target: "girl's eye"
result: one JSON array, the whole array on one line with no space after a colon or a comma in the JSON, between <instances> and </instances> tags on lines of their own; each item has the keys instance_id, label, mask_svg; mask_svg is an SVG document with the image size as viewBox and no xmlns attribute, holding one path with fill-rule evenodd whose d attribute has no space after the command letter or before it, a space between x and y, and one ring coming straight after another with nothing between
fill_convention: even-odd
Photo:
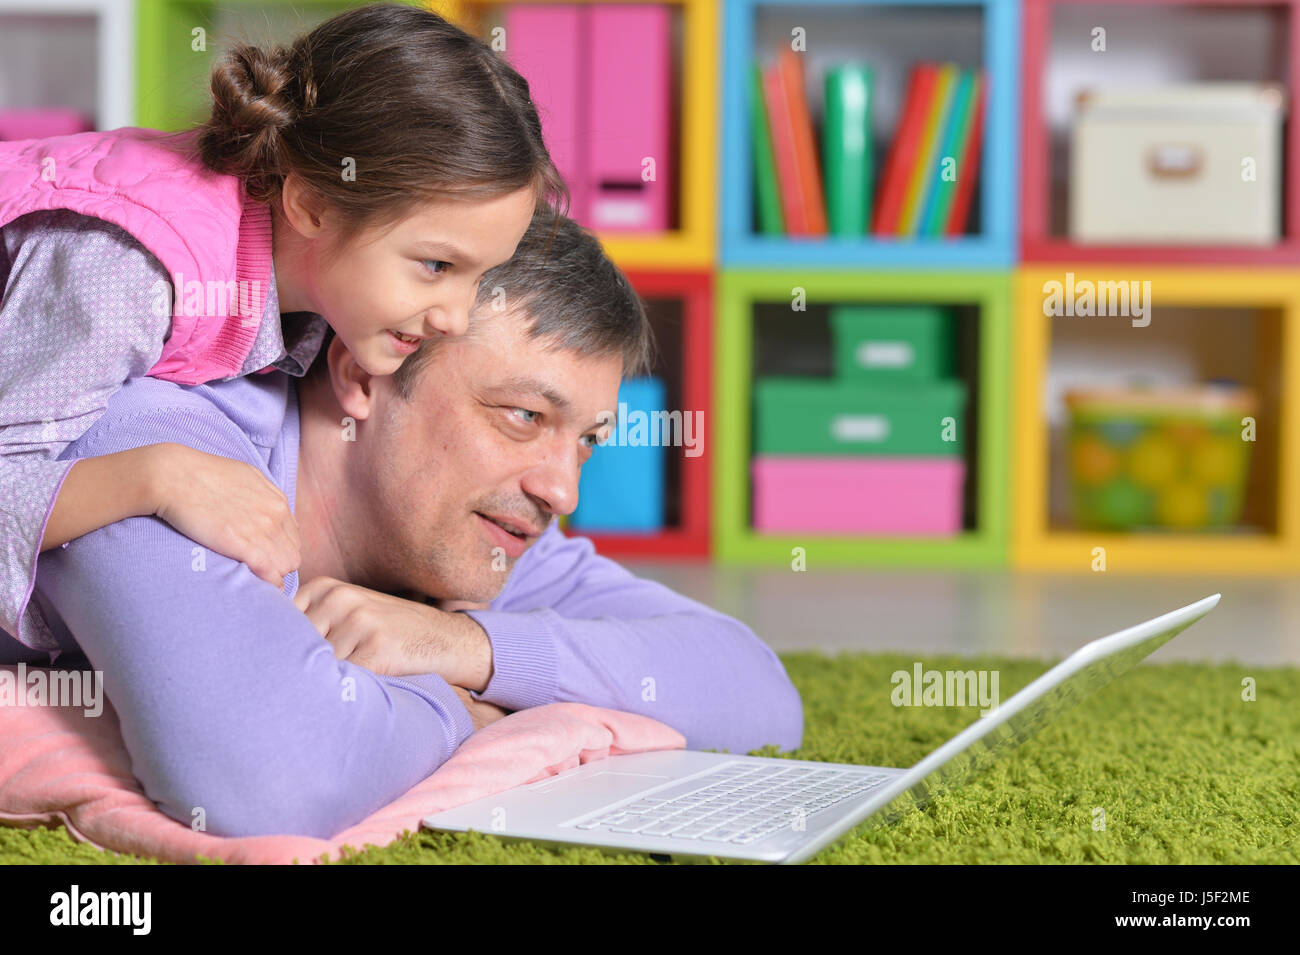
<instances>
[{"instance_id":1,"label":"girl's eye","mask_svg":"<svg viewBox=\"0 0 1300 955\"><path fill-rule=\"evenodd\" d=\"M426 270L435 274L442 274L447 268L440 269L432 268L427 267L429 262L449 268L451 263L440 260L423 260L421 264L425 265Z\"/></svg>"},{"instance_id":2,"label":"girl's eye","mask_svg":"<svg viewBox=\"0 0 1300 955\"><path fill-rule=\"evenodd\" d=\"M599 444L600 435L585 435L582 439L589 442L586 446L591 449L595 449Z\"/></svg>"}]
</instances>

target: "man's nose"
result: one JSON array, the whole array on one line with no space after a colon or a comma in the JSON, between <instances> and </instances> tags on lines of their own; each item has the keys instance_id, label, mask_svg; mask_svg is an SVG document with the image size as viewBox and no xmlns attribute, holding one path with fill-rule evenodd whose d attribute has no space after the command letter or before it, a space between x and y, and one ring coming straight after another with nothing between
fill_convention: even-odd
<instances>
[{"instance_id":1,"label":"man's nose","mask_svg":"<svg viewBox=\"0 0 1300 955\"><path fill-rule=\"evenodd\" d=\"M577 449L558 448L558 442L553 451L540 463L526 473L521 484L522 490L542 503L548 513L548 520L550 514L570 515L577 506L580 465Z\"/></svg>"}]
</instances>

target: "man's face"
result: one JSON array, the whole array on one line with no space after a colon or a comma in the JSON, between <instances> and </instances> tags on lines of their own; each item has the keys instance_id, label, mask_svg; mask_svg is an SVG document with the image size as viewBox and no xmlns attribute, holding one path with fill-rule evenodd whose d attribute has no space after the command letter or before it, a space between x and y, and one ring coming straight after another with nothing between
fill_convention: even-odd
<instances>
[{"instance_id":1,"label":"man's face","mask_svg":"<svg viewBox=\"0 0 1300 955\"><path fill-rule=\"evenodd\" d=\"M376 573L370 586L394 592L407 591L434 597L486 602L498 596L517 560L557 514L570 514L577 504L580 469L609 428L617 407L622 361L617 357L587 357L528 339L524 320L516 313L479 310L466 337L443 340L417 376L409 402L401 398L389 377L374 379L374 415L358 432L360 472L353 474L352 486L367 488L365 508L371 518L369 564ZM490 517L526 532L522 539L497 526Z\"/></svg>"}]
</instances>

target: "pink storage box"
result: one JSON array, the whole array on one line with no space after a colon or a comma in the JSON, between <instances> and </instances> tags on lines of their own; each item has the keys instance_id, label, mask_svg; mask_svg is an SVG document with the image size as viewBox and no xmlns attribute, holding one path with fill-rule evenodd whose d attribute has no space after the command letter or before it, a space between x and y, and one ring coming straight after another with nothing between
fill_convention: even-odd
<instances>
[{"instance_id":1,"label":"pink storage box","mask_svg":"<svg viewBox=\"0 0 1300 955\"><path fill-rule=\"evenodd\" d=\"M964 461L957 457L874 457L774 456L758 456L752 461L754 530L765 532L805 532L913 536L951 536L962 532Z\"/></svg>"},{"instance_id":2,"label":"pink storage box","mask_svg":"<svg viewBox=\"0 0 1300 955\"><path fill-rule=\"evenodd\" d=\"M36 109L16 109L0 110L0 141L11 141L44 138L90 131L94 128L88 117L78 110L53 108Z\"/></svg>"}]
</instances>

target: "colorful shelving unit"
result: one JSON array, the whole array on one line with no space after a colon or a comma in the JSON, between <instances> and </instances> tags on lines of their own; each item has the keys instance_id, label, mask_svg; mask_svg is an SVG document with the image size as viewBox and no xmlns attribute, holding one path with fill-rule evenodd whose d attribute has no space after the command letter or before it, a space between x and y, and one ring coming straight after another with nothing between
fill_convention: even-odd
<instances>
[{"instance_id":1,"label":"colorful shelving unit","mask_svg":"<svg viewBox=\"0 0 1300 955\"><path fill-rule=\"evenodd\" d=\"M880 271L726 269L720 276L718 338L714 402L713 546L715 558L728 563L789 565L801 547L809 565L940 566L990 566L1007 560L1007 412L1009 369L1010 276L1004 272L929 272L921 275ZM973 432L968 445L967 473L974 490L970 518L962 533L953 537L849 537L808 534L766 535L755 532L750 523L751 404L753 372L755 306L760 303L791 303L793 291L802 289L808 306L860 302L900 302L965 306L975 314L970 358L976 366L966 380L979 380L966 417ZM801 321L800 313L792 312L790 321Z\"/></svg>"},{"instance_id":2,"label":"colorful shelving unit","mask_svg":"<svg viewBox=\"0 0 1300 955\"><path fill-rule=\"evenodd\" d=\"M1155 306L1149 326L1125 332L1136 345L1160 322L1166 334L1177 334L1178 315L1162 319L1160 310L1192 307L1258 310L1249 357L1256 365L1248 378L1266 398L1256 417L1258 447L1251 450L1264 467L1254 482L1257 528L1236 533L1200 534L1157 532L1121 534L1072 529L1050 519L1049 429L1042 405L1053 349L1053 322L1107 322L1097 317L1053 318L1044 314L1045 284L1064 279L1064 268L1029 267L1019 270L1014 335L1016 377L1013 407L1013 561L1019 568L1090 571L1102 555L1106 571L1257 573L1300 569L1300 392L1292 385L1300 375L1300 287L1292 270L1158 267L1111 264L1074 268L1073 283L1148 281ZM1238 317L1238 334L1247 334Z\"/></svg>"},{"instance_id":3,"label":"colorful shelving unit","mask_svg":"<svg viewBox=\"0 0 1300 955\"><path fill-rule=\"evenodd\" d=\"M665 0L674 15L673 35L678 37L675 53L676 178L678 183L677 227L663 233L611 232L600 236L610 256L624 269L679 271L711 268L716 258L716 131L718 123L717 74L718 17L716 0ZM512 3L544 3L548 0L429 0L427 6L489 41L500 24L502 8ZM508 57L509 38L506 34L504 55Z\"/></svg>"},{"instance_id":4,"label":"colorful shelving unit","mask_svg":"<svg viewBox=\"0 0 1300 955\"><path fill-rule=\"evenodd\" d=\"M1066 66L1078 81L1103 85L1119 66L1147 73L1139 58L1177 72L1178 80L1269 80L1283 85L1292 99L1300 89L1300 8L1296 0L1215 0L1141 0L1137 2L1074 2L1070 0L1023 0L1024 79L1021 91L1021 150L1023 165L1020 211L1020 258L1027 263L1066 261L1075 263L1142 262L1161 265L1191 263L1220 266L1300 264L1300 189L1300 123L1285 123L1283 182L1293 187L1284 190L1283 240L1270 247L1229 246L1082 245L1068 240L1061 225L1061 164L1063 143L1057 141L1048 119L1054 103L1044 99L1054 86L1054 55L1069 49L1075 54ZM1090 51L1090 31L1110 22L1112 41L1105 52ZM1253 51L1235 46L1237 40L1257 45ZM1296 109L1293 98L1287 111Z\"/></svg>"},{"instance_id":5,"label":"colorful shelving unit","mask_svg":"<svg viewBox=\"0 0 1300 955\"><path fill-rule=\"evenodd\" d=\"M709 553L710 472L715 446L712 381L713 279L705 272L648 272L627 270L628 279L648 306L660 354L656 374L669 382L666 408L696 412L703 425L698 454L687 454L684 447L668 447L666 527L660 532L652 534L622 534L583 532L607 556L665 559L706 557Z\"/></svg>"},{"instance_id":6,"label":"colorful shelving unit","mask_svg":"<svg viewBox=\"0 0 1300 955\"><path fill-rule=\"evenodd\" d=\"M891 0L832 0L816 3L726 0L723 29L722 146L720 179L722 183L720 257L723 267L820 268L1010 268L1016 256L1017 91L1019 86L1019 6L1012 0L941 0L924 4ZM974 233L946 239L790 238L758 235L751 211L753 189L748 112L746 106L747 72L757 53L769 56L778 37L788 42L794 28L803 28L809 57L845 55L882 58L881 96L901 100L901 84L911 60L945 59L985 70L989 85L986 132L977 197L980 228ZM874 21L881 18L894 29L889 38L913 37L906 49L870 46ZM816 96L816 69L810 71L809 92ZM958 37L949 46L943 34ZM884 131L886 145L893 126Z\"/></svg>"},{"instance_id":7,"label":"colorful shelving unit","mask_svg":"<svg viewBox=\"0 0 1300 955\"><path fill-rule=\"evenodd\" d=\"M650 305L669 348L679 407L705 411L705 454L675 465L673 524L659 535L599 535L601 551L625 557L714 557L726 563L786 565L793 547L804 547L810 563L873 566L1014 566L1023 570L1092 571L1096 547L1105 548L1107 571L1291 573L1300 568L1300 294L1293 267L1300 264L1300 123L1284 126L1282 236L1271 247L1086 245L1070 241L1064 222L1069 99L1083 86L1127 81L1264 80L1284 85L1292 112L1300 83L1300 0L685 0L663 0L672 13L676 190L673 228L657 234L608 233L600 239ZM812 307L891 302L953 306L967 325L970 436L964 530L945 539L762 535L751 528L752 385L764 317L798 285ZM1257 366L1246 374L1268 397L1260 414L1249 522L1231 533L1097 533L1072 529L1059 515L1063 463L1051 420L1061 377L1090 328L1043 315L1043 284L1070 272L1080 279L1151 281L1155 329L1133 329L1134 343L1176 342L1250 328ZM908 65L919 60L944 60L983 69L989 81L988 112L974 214L967 234L949 239L784 238L759 235L754 226L745 69L797 26L803 28L813 98L819 69L848 53L879 66L876 155L888 147ZM93 113L100 129L132 124L174 129L201 118L212 57L229 32L248 32L256 42L283 41L353 4L342 0L0 0L0 23L77 25L83 58L94 56L95 91L81 103L13 102L5 106L75 105ZM547 0L422 0L425 5L493 42L505 4ZM1101 54L1088 48L1095 27L1108 28L1112 44ZM208 49L194 49L200 27Z\"/></svg>"}]
</instances>

